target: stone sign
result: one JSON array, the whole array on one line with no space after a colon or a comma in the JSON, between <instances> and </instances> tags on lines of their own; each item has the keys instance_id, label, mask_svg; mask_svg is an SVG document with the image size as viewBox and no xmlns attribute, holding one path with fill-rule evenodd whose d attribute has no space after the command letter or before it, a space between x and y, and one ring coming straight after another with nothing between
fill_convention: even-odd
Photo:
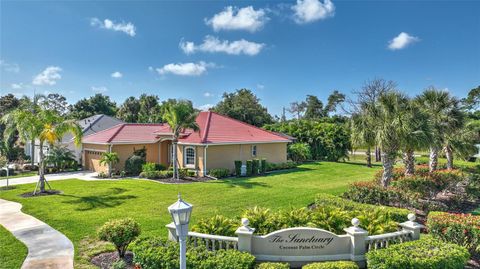
<instances>
[{"instance_id":1,"label":"stone sign","mask_svg":"<svg viewBox=\"0 0 480 269\"><path fill-rule=\"evenodd\" d=\"M264 236L253 236L252 241L252 251L258 260L281 261L291 262L298 261L311 261L318 260L320 255L323 260L350 259L350 246L351 248L350 236L346 235L337 235L322 229L312 228L291 228L277 231Z\"/></svg>"}]
</instances>

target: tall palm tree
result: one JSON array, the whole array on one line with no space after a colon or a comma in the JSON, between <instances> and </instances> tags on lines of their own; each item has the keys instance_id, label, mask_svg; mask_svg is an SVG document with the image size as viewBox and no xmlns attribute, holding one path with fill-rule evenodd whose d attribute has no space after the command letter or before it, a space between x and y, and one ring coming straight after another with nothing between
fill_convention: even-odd
<instances>
[{"instance_id":1,"label":"tall palm tree","mask_svg":"<svg viewBox=\"0 0 480 269\"><path fill-rule=\"evenodd\" d=\"M196 118L197 114L189 102L183 100L176 103L172 103L167 106L166 111L164 117L166 121L169 125L171 129L173 134L172 138L173 150L173 178L179 179L178 166L177 154L178 140L181 133L185 131L185 129L191 129L195 131L199 131L199 127L196 122Z\"/></svg>"},{"instance_id":2,"label":"tall palm tree","mask_svg":"<svg viewBox=\"0 0 480 269\"><path fill-rule=\"evenodd\" d=\"M351 139L354 146L366 146L366 155L367 167L372 167L371 154L371 148L375 146L375 136L373 120L366 112L366 110L363 110L360 112L352 114L351 120L350 125L351 123Z\"/></svg>"},{"instance_id":3,"label":"tall palm tree","mask_svg":"<svg viewBox=\"0 0 480 269\"><path fill-rule=\"evenodd\" d=\"M37 185L40 185L40 192L45 192L45 155L43 149L44 144L48 142L52 147L54 143L60 141L64 134L71 133L74 137L74 141L76 145L81 145L82 129L74 120L66 120L55 111L49 110L44 110L37 108L34 114L31 110L17 109L2 117L1 121L7 126L4 134L8 139L14 132L16 128L18 132L20 140L25 142L38 139L40 148L39 155L39 181ZM37 192L37 186L34 191L34 195Z\"/></svg>"},{"instance_id":4,"label":"tall palm tree","mask_svg":"<svg viewBox=\"0 0 480 269\"><path fill-rule=\"evenodd\" d=\"M453 133L464 125L464 118L459 106L460 104L459 100L452 96L446 91L438 90L433 87L428 87L423 93L416 97L416 102L418 106L428 117L429 124L431 128L431 139L429 144L430 152L429 168L430 172L437 170L438 164L438 155L440 150L447 142L447 137L449 133ZM453 165L453 155L450 147L447 147L446 153L451 160L450 165Z\"/></svg>"},{"instance_id":5,"label":"tall palm tree","mask_svg":"<svg viewBox=\"0 0 480 269\"><path fill-rule=\"evenodd\" d=\"M103 153L102 157L100 160L100 164L103 165L107 165L108 167L108 173L110 179L112 176L113 169L112 169L115 164L119 162L119 158L117 153L115 152L106 152L104 153Z\"/></svg>"},{"instance_id":6,"label":"tall palm tree","mask_svg":"<svg viewBox=\"0 0 480 269\"><path fill-rule=\"evenodd\" d=\"M408 120L406 122L406 129L405 136L402 142L402 147L405 169L405 176L412 176L415 171L415 164L414 151L416 150L428 148L431 138L431 133L430 126L428 122L428 118L426 114L419 110L414 101L410 101L407 113Z\"/></svg>"},{"instance_id":7,"label":"tall palm tree","mask_svg":"<svg viewBox=\"0 0 480 269\"><path fill-rule=\"evenodd\" d=\"M405 95L397 91L390 91L381 94L379 97L377 102L372 107L368 108L375 120L375 139L376 143L380 148L382 152L383 172L381 182L383 187L388 187L393 176L393 168L399 150L409 130L407 126L409 106L409 100Z\"/></svg>"}]
</instances>

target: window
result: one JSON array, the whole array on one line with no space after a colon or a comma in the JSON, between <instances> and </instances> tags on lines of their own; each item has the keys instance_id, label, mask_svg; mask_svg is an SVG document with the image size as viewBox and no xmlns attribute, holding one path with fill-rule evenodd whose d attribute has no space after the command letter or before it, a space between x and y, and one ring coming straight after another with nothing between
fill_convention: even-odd
<instances>
[{"instance_id":1,"label":"window","mask_svg":"<svg viewBox=\"0 0 480 269\"><path fill-rule=\"evenodd\" d=\"M256 157L257 155L257 147L258 146L254 145L251 147L251 151L252 157Z\"/></svg>"},{"instance_id":2,"label":"window","mask_svg":"<svg viewBox=\"0 0 480 269\"><path fill-rule=\"evenodd\" d=\"M186 147L184 151L184 154L185 166L190 167L196 166L195 165L195 151L194 147Z\"/></svg>"}]
</instances>

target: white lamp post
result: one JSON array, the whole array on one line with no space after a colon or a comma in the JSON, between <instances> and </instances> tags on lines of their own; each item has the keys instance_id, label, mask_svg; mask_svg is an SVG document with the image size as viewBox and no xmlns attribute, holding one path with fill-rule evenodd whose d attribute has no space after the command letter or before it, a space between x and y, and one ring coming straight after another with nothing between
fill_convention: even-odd
<instances>
[{"instance_id":1,"label":"white lamp post","mask_svg":"<svg viewBox=\"0 0 480 269\"><path fill-rule=\"evenodd\" d=\"M188 233L188 226L193 206L187 203L181 199L181 195L179 193L177 202L168 207L168 211L169 211L171 215L176 228L177 235L179 239L180 247L180 269L186 269L186 241Z\"/></svg>"}]
</instances>

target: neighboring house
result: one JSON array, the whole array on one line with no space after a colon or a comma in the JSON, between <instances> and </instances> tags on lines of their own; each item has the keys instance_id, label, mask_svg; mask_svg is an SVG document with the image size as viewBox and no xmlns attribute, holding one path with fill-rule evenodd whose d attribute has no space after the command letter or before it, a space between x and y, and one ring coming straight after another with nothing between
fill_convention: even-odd
<instances>
[{"instance_id":1,"label":"neighboring house","mask_svg":"<svg viewBox=\"0 0 480 269\"><path fill-rule=\"evenodd\" d=\"M244 161L256 158L264 158L269 162L278 163L287 161L287 143L292 141L279 135L213 112L200 112L195 120L201 129L196 132L187 129L182 133L178 143L178 161L180 167L187 168L194 170L201 176L206 175L209 170L215 168L227 168L234 172L234 160ZM125 123L83 138L83 164L85 169L98 172L106 172L107 167L99 164L103 152L117 152L120 160L115 169L119 171L124 169L126 159L132 155L134 150L145 148L147 162L160 163L168 167L172 161L172 133L168 124L133 124Z\"/></svg>"},{"instance_id":2,"label":"neighboring house","mask_svg":"<svg viewBox=\"0 0 480 269\"><path fill-rule=\"evenodd\" d=\"M83 133L83 136L87 136L112 127L125 122L118 119L102 114L98 114L93 116L77 121L81 128ZM74 153L76 160L80 162L82 156L82 152L81 145L77 147L74 143L73 136L70 134L66 134L58 144L66 147ZM34 162L38 164L39 156L39 145L37 140L35 147ZM31 144L27 143L25 146L25 154L31 156ZM47 154L49 149L48 145L44 145L44 153Z\"/></svg>"}]
</instances>

